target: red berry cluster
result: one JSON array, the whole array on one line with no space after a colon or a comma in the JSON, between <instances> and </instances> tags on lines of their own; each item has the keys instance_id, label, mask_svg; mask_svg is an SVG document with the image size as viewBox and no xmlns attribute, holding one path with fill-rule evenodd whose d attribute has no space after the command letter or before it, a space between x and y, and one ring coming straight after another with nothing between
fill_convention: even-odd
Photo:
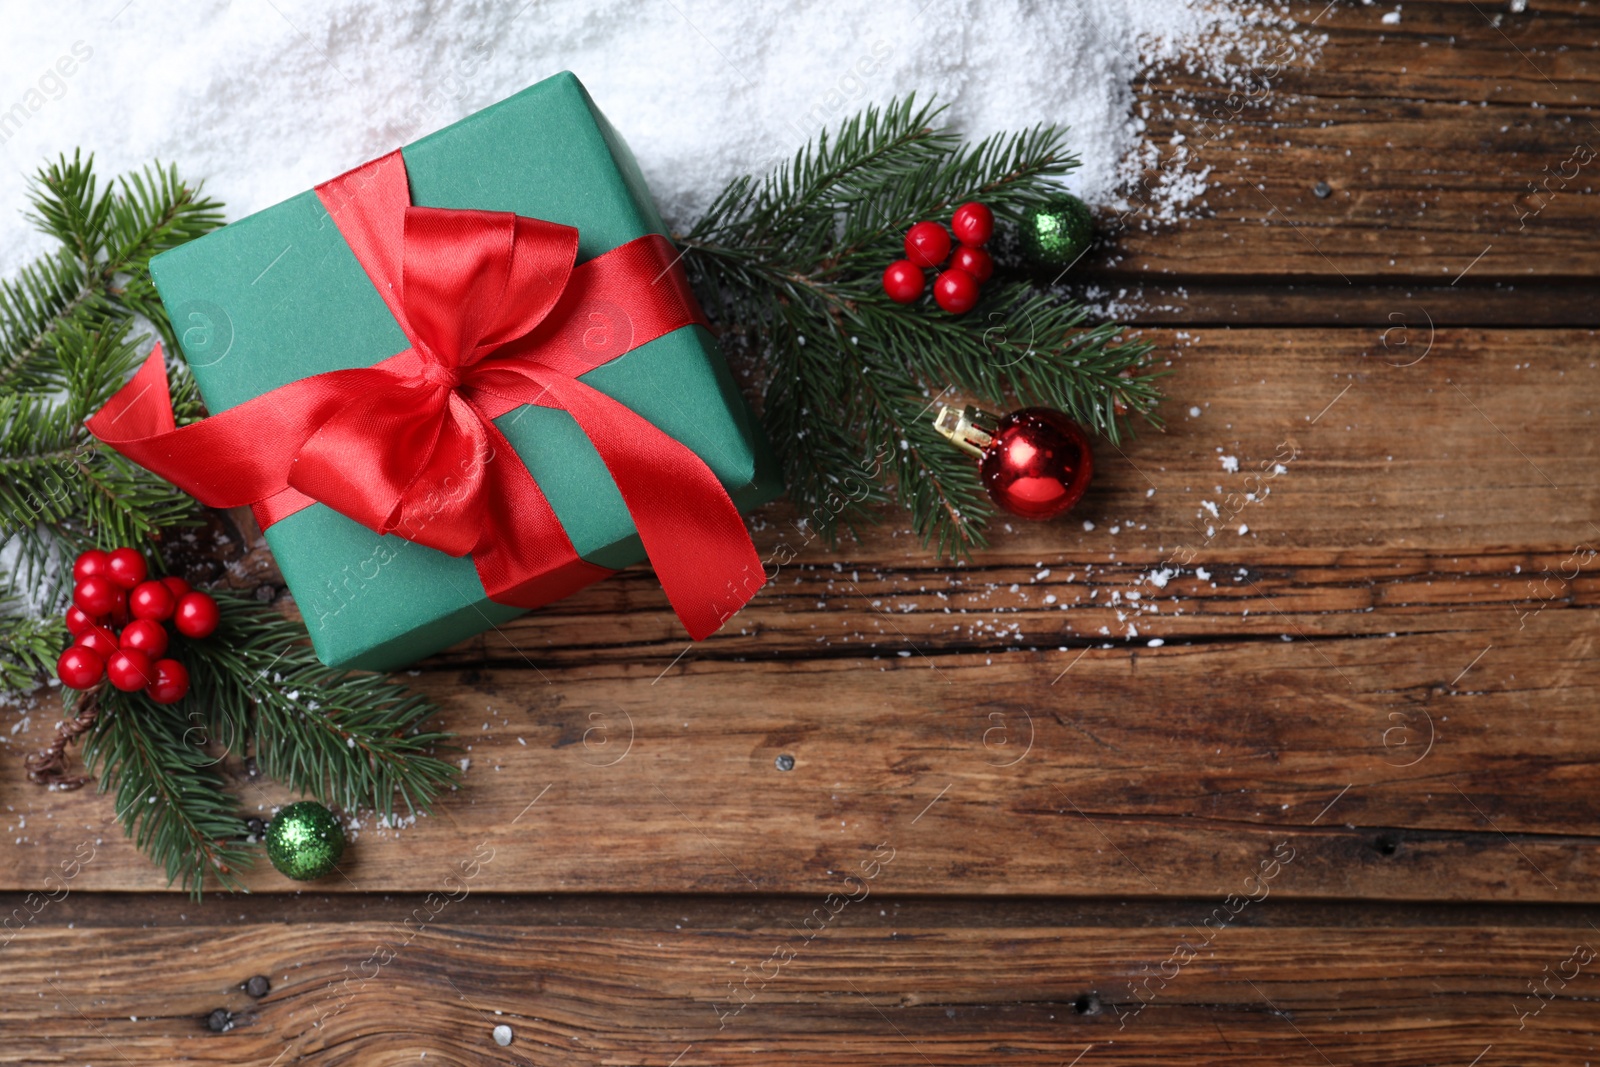
<instances>
[{"instance_id":1,"label":"red berry cluster","mask_svg":"<svg viewBox=\"0 0 1600 1067\"><path fill-rule=\"evenodd\" d=\"M883 275L883 289L891 300L908 305L920 297L926 284L923 269L940 268L949 258L950 266L937 275L934 285L934 298L941 308L952 314L963 314L977 304L981 287L993 274L993 259L982 247L992 236L995 221L991 210L980 203L970 202L960 206L953 214L950 230L935 221L921 221L911 226L903 240L907 258L892 262ZM959 243L951 257L951 229Z\"/></svg>"},{"instance_id":2,"label":"red berry cluster","mask_svg":"<svg viewBox=\"0 0 1600 1067\"><path fill-rule=\"evenodd\" d=\"M171 576L150 581L146 558L133 548L124 547L108 552L92 548L77 557L74 567L75 591L64 621L75 642L58 658L58 676L67 687L85 691L106 678L120 691L144 690L156 704L170 704L182 699L189 689L188 671L178 660L164 657L170 641L164 622L171 620L178 633L191 638L205 638L217 628L221 616L215 600L206 593L194 591L182 578Z\"/></svg>"}]
</instances>

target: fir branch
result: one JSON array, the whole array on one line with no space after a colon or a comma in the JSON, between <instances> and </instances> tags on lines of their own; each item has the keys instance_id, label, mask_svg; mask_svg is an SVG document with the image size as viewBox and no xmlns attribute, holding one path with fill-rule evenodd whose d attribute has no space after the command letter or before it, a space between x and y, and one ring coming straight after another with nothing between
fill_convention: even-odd
<instances>
[{"instance_id":1,"label":"fir branch","mask_svg":"<svg viewBox=\"0 0 1600 1067\"><path fill-rule=\"evenodd\" d=\"M222 224L221 203L201 197L199 187L190 187L179 178L175 167L153 164L120 177L101 191L93 169L93 155L86 160L76 151L70 161L64 155L38 172L30 198L34 210L27 217L44 232L58 238L89 273L90 282L106 284L119 275L145 273L153 256L193 239Z\"/></svg>"},{"instance_id":2,"label":"fir branch","mask_svg":"<svg viewBox=\"0 0 1600 1067\"><path fill-rule=\"evenodd\" d=\"M952 447L931 427L932 403L921 394L902 385L895 391L892 386L903 379L879 372L886 388L873 394L881 405L876 420L892 437L895 482L901 503L908 509L913 528L939 555L956 556L987 545L983 522L991 513L974 464L967 455Z\"/></svg>"},{"instance_id":3,"label":"fir branch","mask_svg":"<svg viewBox=\"0 0 1600 1067\"><path fill-rule=\"evenodd\" d=\"M89 773L98 775L101 794L114 789L117 818L136 845L163 866L169 879L199 899L208 874L226 888L238 887L237 873L251 864L252 852L243 843L249 835L236 799L225 791L214 761L192 738L194 723L184 705L157 706L141 693L123 693L103 685L84 698L103 705L84 742L84 762Z\"/></svg>"},{"instance_id":4,"label":"fir branch","mask_svg":"<svg viewBox=\"0 0 1600 1067\"><path fill-rule=\"evenodd\" d=\"M54 671L57 657L68 638L64 623L60 618L35 618L24 613L18 603L5 604L0 614L0 694L24 694L38 689Z\"/></svg>"},{"instance_id":5,"label":"fir branch","mask_svg":"<svg viewBox=\"0 0 1600 1067\"><path fill-rule=\"evenodd\" d=\"M0 391L43 390L61 387L51 372L51 342L58 324L87 316L96 305L96 292L87 284L82 263L64 249L24 266L15 278L0 281Z\"/></svg>"},{"instance_id":6,"label":"fir branch","mask_svg":"<svg viewBox=\"0 0 1600 1067\"><path fill-rule=\"evenodd\" d=\"M315 659L302 626L251 599L214 592L221 612L220 626L208 639L184 640L174 653L190 672L191 691L175 705L157 706L141 693L122 693L103 685L78 699L97 703L99 717L87 731L83 758L90 772L99 774L101 791L116 788L118 810L135 842L166 870L170 879L198 896L210 875L227 888L250 856L238 800L226 791L210 749L240 757L254 755L263 771L291 788L346 811L369 807L389 819L398 800L409 813L426 812L440 793L456 783L460 769L432 754L449 736L426 728L438 707L385 677L330 670Z\"/></svg>"},{"instance_id":7,"label":"fir branch","mask_svg":"<svg viewBox=\"0 0 1600 1067\"><path fill-rule=\"evenodd\" d=\"M960 555L983 544L983 526L993 513L969 460L931 430L933 397L960 395L999 409L1036 404L1058 408L1116 444L1128 429L1127 412L1157 425L1155 376L1143 372L1150 345L1126 339L1115 324L1091 325L1083 308L1020 283L991 282L979 307L961 317L942 314L928 300L908 307L893 303L881 292L881 271L901 256L905 229L922 218L946 218L959 203L977 199L1003 220L1015 221L1059 191L1059 179L1078 164L1055 127L1043 126L968 144L937 124L942 111L907 99L852 117L761 179L742 177L731 183L680 240L687 272L726 341L758 363L763 390L762 418L781 459L791 496L828 539L878 517L876 505L891 493L910 512L913 526L939 553ZM841 474L871 456L892 455L873 490L839 507L825 506Z\"/></svg>"},{"instance_id":8,"label":"fir branch","mask_svg":"<svg viewBox=\"0 0 1600 1067\"><path fill-rule=\"evenodd\" d=\"M327 804L348 810L365 807L391 817L397 797L410 813L426 811L440 792L457 781L458 767L429 754L448 737L424 727L438 709L432 703L381 676L357 674L327 668L314 658L303 627L250 600L218 595L224 621L215 636L187 646L195 707L206 709L212 736L240 755L250 739L260 767L268 775Z\"/></svg>"},{"instance_id":9,"label":"fir branch","mask_svg":"<svg viewBox=\"0 0 1600 1067\"><path fill-rule=\"evenodd\" d=\"M194 522L198 506L182 492L111 450L102 448L86 437L82 426L83 406L75 398L51 403L32 395L0 395L0 542L11 547L14 585L32 590L42 610L61 605L65 594L58 564L86 548L144 544L158 538L162 530Z\"/></svg>"},{"instance_id":10,"label":"fir branch","mask_svg":"<svg viewBox=\"0 0 1600 1067\"><path fill-rule=\"evenodd\" d=\"M75 153L41 169L33 182L31 221L63 243L58 253L40 259L0 286L0 475L0 545L12 551L12 586L34 589L43 609L61 604L64 583L49 578L61 561L86 547L147 543L165 528L195 522L199 505L179 490L90 438L82 423L120 387L141 358L133 324L142 317L170 340L171 328L148 280L149 258L221 224L220 206L181 181L174 169L151 166L101 188L89 161ZM198 399L186 374L174 375L179 416L198 414Z\"/></svg>"},{"instance_id":11,"label":"fir branch","mask_svg":"<svg viewBox=\"0 0 1600 1067\"><path fill-rule=\"evenodd\" d=\"M201 197L199 187L191 188L180 179L175 166L163 167L158 163L119 177L119 195L112 200L105 233L108 264L123 264L121 271L147 283L148 263L153 256L204 235L223 223L222 204Z\"/></svg>"}]
</instances>

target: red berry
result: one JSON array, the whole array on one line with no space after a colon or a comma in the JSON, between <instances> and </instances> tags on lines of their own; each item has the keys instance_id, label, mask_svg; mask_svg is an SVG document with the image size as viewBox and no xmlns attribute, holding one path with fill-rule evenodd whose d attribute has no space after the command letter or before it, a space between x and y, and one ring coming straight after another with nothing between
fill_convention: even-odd
<instances>
[{"instance_id":1,"label":"red berry","mask_svg":"<svg viewBox=\"0 0 1600 1067\"><path fill-rule=\"evenodd\" d=\"M75 644L93 652L103 660L108 659L119 647L118 637L110 630L97 624L76 637Z\"/></svg>"},{"instance_id":2,"label":"red berry","mask_svg":"<svg viewBox=\"0 0 1600 1067\"><path fill-rule=\"evenodd\" d=\"M951 314L962 314L972 309L979 299L979 285L975 278L966 271L958 268L952 268L941 273L934 283L934 296L940 307Z\"/></svg>"},{"instance_id":3,"label":"red berry","mask_svg":"<svg viewBox=\"0 0 1600 1067\"><path fill-rule=\"evenodd\" d=\"M73 571L75 581L79 581L91 575L108 573L109 554L99 549L89 549L79 555L76 559Z\"/></svg>"},{"instance_id":4,"label":"red berry","mask_svg":"<svg viewBox=\"0 0 1600 1067\"><path fill-rule=\"evenodd\" d=\"M58 676L64 685L77 690L85 690L97 684L105 674L104 660L94 652L80 645L74 645L63 652L58 660L57 669Z\"/></svg>"},{"instance_id":5,"label":"red berry","mask_svg":"<svg viewBox=\"0 0 1600 1067\"><path fill-rule=\"evenodd\" d=\"M906 235L904 245L907 257L914 264L920 267L933 268L942 265L950 254L951 242L949 231L941 224L931 221L922 221L911 226Z\"/></svg>"},{"instance_id":6,"label":"red berry","mask_svg":"<svg viewBox=\"0 0 1600 1067\"><path fill-rule=\"evenodd\" d=\"M96 618L89 615L76 605L76 603L68 606L65 615L65 623L69 633L76 637L98 623Z\"/></svg>"},{"instance_id":7,"label":"red berry","mask_svg":"<svg viewBox=\"0 0 1600 1067\"><path fill-rule=\"evenodd\" d=\"M954 213L951 226L957 239L966 246L976 247L985 244L993 234L994 218L992 211L982 203L970 202L959 206Z\"/></svg>"},{"instance_id":8,"label":"red berry","mask_svg":"<svg viewBox=\"0 0 1600 1067\"><path fill-rule=\"evenodd\" d=\"M895 302L905 304L913 302L923 293L925 285L925 277L922 270L910 260L903 259L892 262L883 274L883 287L886 295Z\"/></svg>"},{"instance_id":9,"label":"red berry","mask_svg":"<svg viewBox=\"0 0 1600 1067\"><path fill-rule=\"evenodd\" d=\"M122 691L132 691L144 688L157 679L152 659L145 652L135 649L119 649L106 660L106 673L113 686Z\"/></svg>"},{"instance_id":10,"label":"red berry","mask_svg":"<svg viewBox=\"0 0 1600 1067\"><path fill-rule=\"evenodd\" d=\"M170 575L159 579L171 592L175 601L193 589L189 583L181 577Z\"/></svg>"},{"instance_id":11,"label":"red berry","mask_svg":"<svg viewBox=\"0 0 1600 1067\"><path fill-rule=\"evenodd\" d=\"M189 675L182 663L173 659L161 659L153 664L154 680L146 687L146 693L153 702L163 705L175 703L186 695L189 689Z\"/></svg>"},{"instance_id":12,"label":"red berry","mask_svg":"<svg viewBox=\"0 0 1600 1067\"><path fill-rule=\"evenodd\" d=\"M74 593L74 604L87 615L101 617L111 614L117 603L118 599L116 595L119 590L108 575L90 575L77 583Z\"/></svg>"},{"instance_id":13,"label":"red berry","mask_svg":"<svg viewBox=\"0 0 1600 1067\"><path fill-rule=\"evenodd\" d=\"M144 556L131 547L121 547L110 553L108 564L108 574L115 583L125 590L132 588L145 580L148 574L148 567Z\"/></svg>"},{"instance_id":14,"label":"red berry","mask_svg":"<svg viewBox=\"0 0 1600 1067\"><path fill-rule=\"evenodd\" d=\"M118 626L126 625L130 618L128 607L128 594L126 590L114 586L113 593L113 604L112 608L106 617L106 622Z\"/></svg>"},{"instance_id":15,"label":"red berry","mask_svg":"<svg viewBox=\"0 0 1600 1067\"><path fill-rule=\"evenodd\" d=\"M169 588L162 581L146 581L135 587L129 595L129 608L134 618L161 621L171 617L176 605L176 599Z\"/></svg>"},{"instance_id":16,"label":"red berry","mask_svg":"<svg viewBox=\"0 0 1600 1067\"><path fill-rule=\"evenodd\" d=\"M118 643L121 649L138 649L154 659L164 654L169 644L169 636L164 626L159 622L150 619L140 618L129 623L123 630Z\"/></svg>"},{"instance_id":17,"label":"red berry","mask_svg":"<svg viewBox=\"0 0 1600 1067\"><path fill-rule=\"evenodd\" d=\"M981 285L985 283L992 277L994 268L992 256L981 248L962 245L956 249L951 262L952 267L966 271Z\"/></svg>"},{"instance_id":18,"label":"red berry","mask_svg":"<svg viewBox=\"0 0 1600 1067\"><path fill-rule=\"evenodd\" d=\"M219 625L220 615L215 599L202 592L190 592L179 599L174 616L174 623L179 632L191 638L202 638L211 634Z\"/></svg>"}]
</instances>

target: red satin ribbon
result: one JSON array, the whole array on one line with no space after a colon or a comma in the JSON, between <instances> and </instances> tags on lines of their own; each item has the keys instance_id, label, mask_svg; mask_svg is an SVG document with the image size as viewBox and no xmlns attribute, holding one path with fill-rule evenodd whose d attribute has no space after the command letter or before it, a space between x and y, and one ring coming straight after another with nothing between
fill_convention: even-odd
<instances>
[{"instance_id":1,"label":"red satin ribbon","mask_svg":"<svg viewBox=\"0 0 1600 1067\"><path fill-rule=\"evenodd\" d=\"M593 444L614 479L672 606L697 641L715 630L764 583L761 561L727 492L701 458L630 409L580 381L577 376L675 329L704 320L668 241L650 234L574 267L578 235L569 227L506 213L412 207L403 159L398 151L318 187L317 193L412 346L369 368L335 371L300 379L194 424L176 429L159 345L133 379L86 423L98 438L212 507L252 506L264 527L318 501L383 535L391 533L454 556L471 554L488 596L498 602L532 609L610 573L580 559L546 498L491 419L526 403L568 411Z\"/></svg>"}]
</instances>

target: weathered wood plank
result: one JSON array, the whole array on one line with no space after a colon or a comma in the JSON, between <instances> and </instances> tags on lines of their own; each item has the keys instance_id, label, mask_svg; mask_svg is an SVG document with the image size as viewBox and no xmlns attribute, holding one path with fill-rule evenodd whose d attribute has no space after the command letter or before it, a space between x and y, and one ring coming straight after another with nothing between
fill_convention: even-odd
<instances>
[{"instance_id":1,"label":"weathered wood plank","mask_svg":"<svg viewBox=\"0 0 1600 1067\"><path fill-rule=\"evenodd\" d=\"M416 680L448 709L443 724L461 733L471 763L463 796L400 834L366 828L332 892L418 889L463 841L486 840L508 860L485 877L492 891L808 892L885 840L916 858L897 870L897 893L1189 896L1221 893L1277 839L1306 843L1308 854L1284 896L1473 900L1594 900L1600 858L1586 781L1600 744L1593 718L1598 673L1583 651L1592 636L1576 611L1549 611L1537 638L1485 654L1477 636L1437 634L1395 640L1207 643L1176 647L761 664L680 663L673 672L622 664L560 672L547 685L529 670L432 671ZM78 877L85 888L161 888L162 877L120 840L103 797L24 795L6 825L22 846L0 885L35 888L84 839L100 850ZM237 784L247 808L269 809L284 793L242 778ZM251 878L256 889L287 888L269 869Z\"/></svg>"},{"instance_id":2,"label":"weathered wood plank","mask_svg":"<svg viewBox=\"0 0 1600 1067\"><path fill-rule=\"evenodd\" d=\"M0 1023L8 1035L0 1060L31 1063L364 1063L417 1058L450 1064L880 1062L1059 1064L1146 1064L1152 1062L1315 1064L1569 1064L1594 1055L1594 933L1589 927L1253 928L1208 918L1216 909L1200 903L1155 928L940 928L909 924L869 894L807 940L805 905L787 920L734 929L676 923L637 927L528 927L458 924L448 901L435 914L397 911L385 922L170 929L29 929L13 940L0 975ZM257 973L271 978L272 990L256 1001L240 985ZM232 1013L230 1030L211 1034L203 1020L217 1008ZM495 1047L489 1032L503 1022L517 1034L510 1048Z\"/></svg>"},{"instance_id":3,"label":"weathered wood plank","mask_svg":"<svg viewBox=\"0 0 1600 1067\"><path fill-rule=\"evenodd\" d=\"M1600 455L1595 398L1600 395L1600 345L1592 331L1428 330L1420 317L1411 333L1346 330L1217 330L1148 333L1174 362L1166 379L1168 430L1097 451L1097 483L1072 515L1058 523L996 526L993 547L957 569L930 557L899 517L830 553L793 512L772 510L756 537L765 559L788 562L732 627L689 654L699 660L902 653L907 639L926 649L1056 648L1102 637L1183 640L1228 636L1375 636L1440 628L1497 634L1542 617L1549 604L1592 605L1596 571L1588 549L1600 546L1592 475ZM623 575L457 648L443 662L574 666L675 657L686 647L650 574Z\"/></svg>"},{"instance_id":4,"label":"weathered wood plank","mask_svg":"<svg viewBox=\"0 0 1600 1067\"><path fill-rule=\"evenodd\" d=\"M1429 319L1439 327L1592 327L1600 325L1600 305L1590 278L1541 279L1535 284L1491 283L1479 286L1471 274L1455 285L1407 280L1403 289L1392 283L1348 284L1338 277L1291 279L1268 277L1193 277L1184 279L1117 276L1097 271L1080 278L1075 271L1060 281L1060 291L1085 301L1101 317L1137 326L1159 325L1177 329L1218 326L1365 327L1379 346L1385 333L1396 343L1409 333L1417 342L1427 334ZM1039 272L1037 281L1049 285L1060 272Z\"/></svg>"},{"instance_id":5,"label":"weathered wood plank","mask_svg":"<svg viewBox=\"0 0 1600 1067\"><path fill-rule=\"evenodd\" d=\"M1272 274L1355 284L1380 277L1443 284L1468 273L1479 281L1595 276L1600 265L1592 239L1600 213L1592 193L1600 139L1593 121L1600 98L1600 15L1577 2L1532 5L1524 13L1464 1L1409 5L1399 25L1381 23L1392 7L1314 3L1295 7L1300 29L1326 36L1312 64L1287 34L1251 41L1240 51L1263 57L1235 83L1218 87L1182 69L1157 72L1138 97L1148 123L1148 144L1162 146L1163 160L1132 193L1126 211L1107 213L1105 248L1079 265L1094 280L1116 287L1157 273L1193 277ZM1174 214L1155 190L1178 174L1188 184L1204 173L1205 196Z\"/></svg>"},{"instance_id":6,"label":"weathered wood plank","mask_svg":"<svg viewBox=\"0 0 1600 1067\"><path fill-rule=\"evenodd\" d=\"M1167 429L1097 450L1097 481L1072 515L1053 524L996 524L991 548L955 568L929 555L895 511L860 542L828 550L792 508L770 507L755 520L757 546L781 573L731 628L695 650L702 658L829 654L813 646L853 624L888 629L869 601L930 640L952 631L944 612L999 621L1059 619L1054 625L1026 625L1026 645L1097 636L1100 627L1142 617L1139 632L1161 637L1201 636L1220 614L1230 633L1274 633L1266 597L1307 633L1385 633L1350 616L1380 606L1393 612L1482 608L1510 617L1552 600L1589 604L1591 567L1562 566L1576 548L1597 541L1593 471L1600 454L1595 397L1600 394L1600 340L1592 330L1429 329L1423 307L1407 309L1408 321L1383 330L1146 330L1161 360ZM619 654L632 661L681 651L677 628L650 573L637 568L465 644L440 663L521 661L512 645L546 665L579 665ZM215 576L233 587L281 592L281 581L264 546ZM1140 591L1143 607L1120 620L1100 602L1114 592ZM1176 570L1165 587L1139 581L1164 565ZM354 580L350 610L359 610L360 580Z\"/></svg>"}]
</instances>

